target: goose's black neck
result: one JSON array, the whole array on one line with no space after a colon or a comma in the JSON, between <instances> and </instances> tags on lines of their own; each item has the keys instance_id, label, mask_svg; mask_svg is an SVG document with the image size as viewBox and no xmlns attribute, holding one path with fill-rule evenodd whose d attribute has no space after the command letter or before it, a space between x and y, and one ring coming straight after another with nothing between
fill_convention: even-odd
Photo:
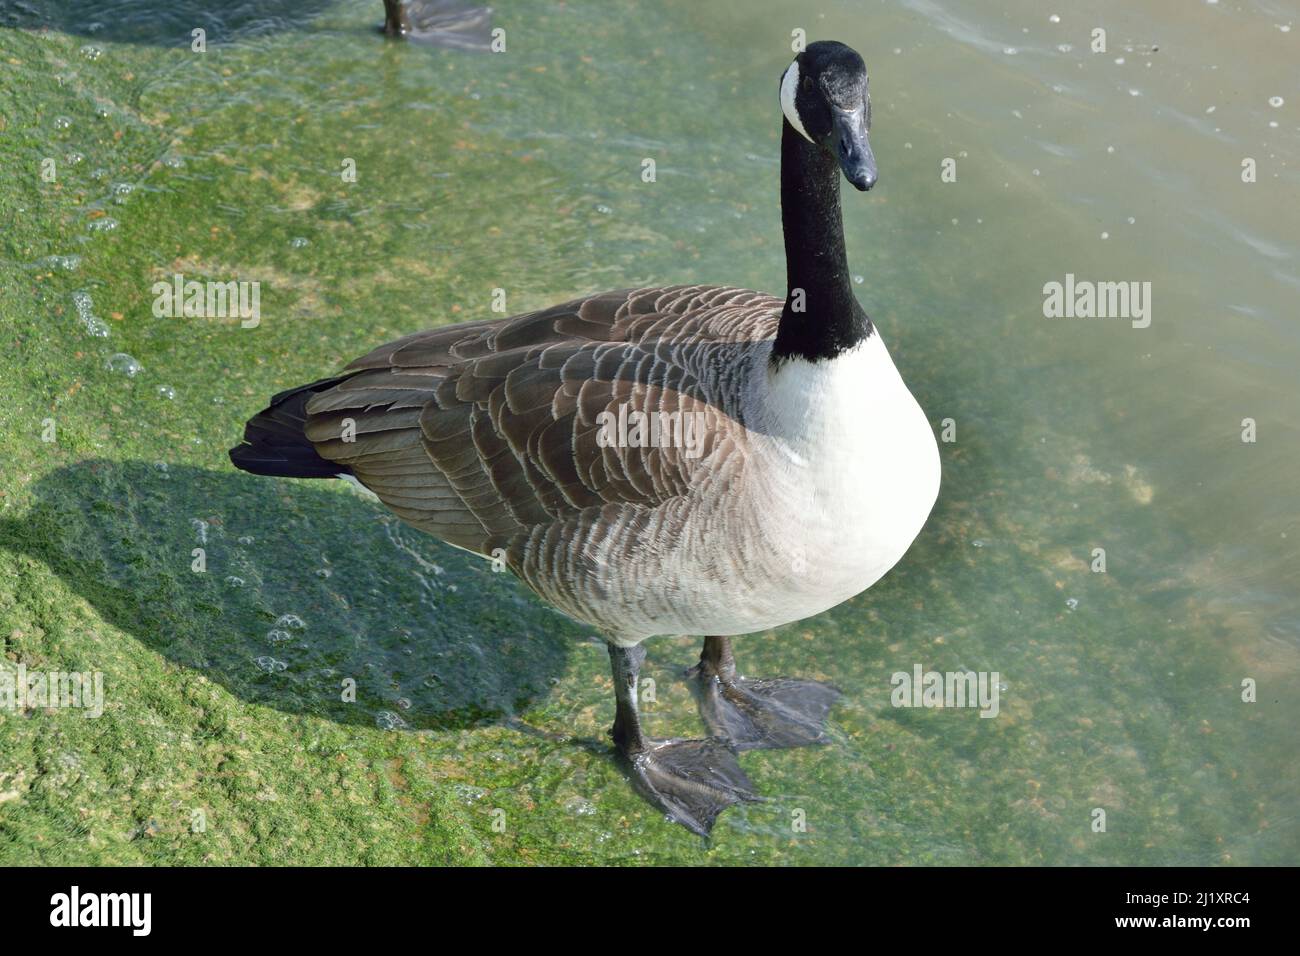
<instances>
[{"instance_id":1,"label":"goose's black neck","mask_svg":"<svg viewBox=\"0 0 1300 956\"><path fill-rule=\"evenodd\" d=\"M861 342L872 333L871 322L854 297L846 257L840 203L840 170L836 159L798 133L787 121L783 121L781 164L781 205L787 268L787 295L772 353L773 363L796 356L815 361L832 358Z\"/></svg>"}]
</instances>

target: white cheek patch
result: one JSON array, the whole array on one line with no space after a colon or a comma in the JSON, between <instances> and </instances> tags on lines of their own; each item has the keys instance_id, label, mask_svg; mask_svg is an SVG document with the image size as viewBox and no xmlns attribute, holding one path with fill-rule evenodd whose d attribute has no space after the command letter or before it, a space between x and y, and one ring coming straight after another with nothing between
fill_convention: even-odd
<instances>
[{"instance_id":1,"label":"white cheek patch","mask_svg":"<svg viewBox=\"0 0 1300 956\"><path fill-rule=\"evenodd\" d=\"M800 78L799 64L796 60L788 68L782 80L780 94L782 108L785 118L801 135L810 142L814 142L804 127L798 112L796 101L796 94L799 88Z\"/></svg>"}]
</instances>

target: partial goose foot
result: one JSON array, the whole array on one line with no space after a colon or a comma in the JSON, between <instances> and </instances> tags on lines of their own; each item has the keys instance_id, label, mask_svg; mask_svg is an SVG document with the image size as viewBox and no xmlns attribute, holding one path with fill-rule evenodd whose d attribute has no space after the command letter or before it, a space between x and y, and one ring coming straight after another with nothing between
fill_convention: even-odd
<instances>
[{"instance_id":1,"label":"partial goose foot","mask_svg":"<svg viewBox=\"0 0 1300 956\"><path fill-rule=\"evenodd\" d=\"M638 791L653 805L698 835L708 837L719 813L735 803L759 801L750 781L738 764L735 752L727 741L714 738L699 740L655 740L644 735L640 726L637 687L639 670L646 653L641 647L621 648L611 645L610 650L617 704L616 716L611 735Z\"/></svg>"},{"instance_id":2,"label":"partial goose foot","mask_svg":"<svg viewBox=\"0 0 1300 956\"><path fill-rule=\"evenodd\" d=\"M737 676L729 639L725 637L707 637L699 663L686 672L696 678L701 716L711 733L727 740L738 750L797 747L824 743L826 722L830 709L842 693L831 685L814 681L788 678L752 679Z\"/></svg>"},{"instance_id":3,"label":"partial goose foot","mask_svg":"<svg viewBox=\"0 0 1300 956\"><path fill-rule=\"evenodd\" d=\"M482 50L489 50L491 39L491 7L474 6L451 0L384 0L386 18L382 31L385 35L452 48Z\"/></svg>"},{"instance_id":4,"label":"partial goose foot","mask_svg":"<svg viewBox=\"0 0 1300 956\"><path fill-rule=\"evenodd\" d=\"M735 804L760 800L748 778L737 762L735 752L725 740L712 739L647 741L647 750L628 754L621 745L619 750L631 773L634 786L649 802L698 835L708 837L719 813Z\"/></svg>"}]
</instances>

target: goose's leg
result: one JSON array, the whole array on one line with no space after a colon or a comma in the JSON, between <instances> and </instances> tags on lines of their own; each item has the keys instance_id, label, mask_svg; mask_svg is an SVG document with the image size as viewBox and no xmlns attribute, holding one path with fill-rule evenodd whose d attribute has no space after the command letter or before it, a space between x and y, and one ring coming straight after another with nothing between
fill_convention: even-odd
<instances>
[{"instance_id":1,"label":"goose's leg","mask_svg":"<svg viewBox=\"0 0 1300 956\"><path fill-rule=\"evenodd\" d=\"M708 836L718 814L736 802L757 800L752 785L738 763L734 751L726 741L714 738L702 740L656 740L645 735L641 726L638 702L638 675L646 654L642 647L620 648L611 644L609 648L617 703L616 716L611 735L621 757L628 765L635 787L653 804L675 820L699 835Z\"/></svg>"},{"instance_id":2,"label":"goose's leg","mask_svg":"<svg viewBox=\"0 0 1300 956\"><path fill-rule=\"evenodd\" d=\"M455 0L384 0L385 23L381 31L386 35L455 48L474 49L487 49L490 43L491 7L469 5Z\"/></svg>"},{"instance_id":3,"label":"goose's leg","mask_svg":"<svg viewBox=\"0 0 1300 956\"><path fill-rule=\"evenodd\" d=\"M385 14L385 23L382 31L389 36L403 36L411 32L411 26L409 16L401 0L384 0Z\"/></svg>"},{"instance_id":4,"label":"goose's leg","mask_svg":"<svg viewBox=\"0 0 1300 956\"><path fill-rule=\"evenodd\" d=\"M701 715L710 732L731 742L737 750L793 747L824 743L826 719L833 704L842 694L830 685L814 681L788 678L752 679L738 676L729 637L706 637L699 663L687 672L697 679Z\"/></svg>"}]
</instances>

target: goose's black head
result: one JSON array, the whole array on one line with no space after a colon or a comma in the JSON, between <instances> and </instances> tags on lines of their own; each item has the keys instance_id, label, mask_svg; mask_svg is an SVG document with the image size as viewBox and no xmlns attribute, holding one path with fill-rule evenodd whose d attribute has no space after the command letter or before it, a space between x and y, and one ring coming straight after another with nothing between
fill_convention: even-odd
<instances>
[{"instance_id":1,"label":"goose's black head","mask_svg":"<svg viewBox=\"0 0 1300 956\"><path fill-rule=\"evenodd\" d=\"M848 181L861 191L869 190L878 180L877 165L868 140L871 123L871 107L866 66L861 56L849 46L833 41L819 41L808 45L783 74L781 85L781 103L786 120L795 131L836 158Z\"/></svg>"}]
</instances>

